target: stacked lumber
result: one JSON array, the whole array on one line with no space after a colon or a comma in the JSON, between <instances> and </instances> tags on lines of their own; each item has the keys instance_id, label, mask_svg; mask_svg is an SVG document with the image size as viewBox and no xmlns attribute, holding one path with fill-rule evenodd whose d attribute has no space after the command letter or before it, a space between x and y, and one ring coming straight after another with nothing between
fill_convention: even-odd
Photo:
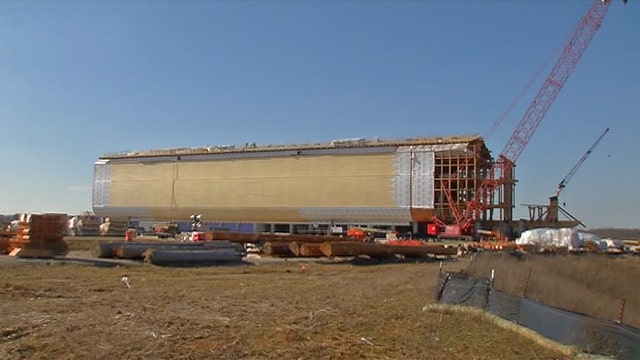
<instances>
[{"instance_id":1,"label":"stacked lumber","mask_svg":"<svg viewBox=\"0 0 640 360\"><path fill-rule=\"evenodd\" d=\"M321 249L322 244L320 243L304 243L300 245L299 250L299 256L304 257L320 257L324 256L324 254Z\"/></svg>"},{"instance_id":2,"label":"stacked lumber","mask_svg":"<svg viewBox=\"0 0 640 360\"><path fill-rule=\"evenodd\" d=\"M100 236L100 226L102 223L102 219L96 216L87 214L79 218L79 222L81 222L77 235L86 236Z\"/></svg>"},{"instance_id":3,"label":"stacked lumber","mask_svg":"<svg viewBox=\"0 0 640 360\"><path fill-rule=\"evenodd\" d=\"M126 231L129 227L129 220L125 218L116 218L110 217L105 219L105 222L101 226L101 235L106 236L124 236Z\"/></svg>"},{"instance_id":4,"label":"stacked lumber","mask_svg":"<svg viewBox=\"0 0 640 360\"><path fill-rule=\"evenodd\" d=\"M9 253L10 244L10 240L14 235L14 233L9 231L0 230L0 254L5 254Z\"/></svg>"},{"instance_id":5,"label":"stacked lumber","mask_svg":"<svg viewBox=\"0 0 640 360\"><path fill-rule=\"evenodd\" d=\"M322 243L313 242L309 243L300 243L296 241L289 243L289 251L293 256L300 257L323 257L324 255L320 249Z\"/></svg>"},{"instance_id":6,"label":"stacked lumber","mask_svg":"<svg viewBox=\"0 0 640 360\"><path fill-rule=\"evenodd\" d=\"M290 242L280 241L267 241L262 247L262 254L269 256L273 256L286 257L295 255L290 248Z\"/></svg>"},{"instance_id":7,"label":"stacked lumber","mask_svg":"<svg viewBox=\"0 0 640 360\"><path fill-rule=\"evenodd\" d=\"M298 242L294 241L290 243L289 244L289 250L291 253L292 254L297 257L300 256L300 245Z\"/></svg>"},{"instance_id":8,"label":"stacked lumber","mask_svg":"<svg viewBox=\"0 0 640 360\"><path fill-rule=\"evenodd\" d=\"M116 251L118 247L122 246L123 242L101 242L91 250L92 256L100 258L111 258L115 257Z\"/></svg>"},{"instance_id":9,"label":"stacked lumber","mask_svg":"<svg viewBox=\"0 0 640 360\"><path fill-rule=\"evenodd\" d=\"M243 251L238 251L230 246L223 248L182 249L155 248L146 250L144 254L144 261L155 265L170 266L187 266L210 265L228 263L241 263L244 255Z\"/></svg>"},{"instance_id":10,"label":"stacked lumber","mask_svg":"<svg viewBox=\"0 0 640 360\"><path fill-rule=\"evenodd\" d=\"M19 218L18 228L14 239L10 240L11 254L20 257L49 258L56 256L63 256L67 254L69 250L68 246L64 241L64 235L67 225L67 214L21 214Z\"/></svg>"},{"instance_id":11,"label":"stacked lumber","mask_svg":"<svg viewBox=\"0 0 640 360\"><path fill-rule=\"evenodd\" d=\"M446 247L440 244L436 245L407 246L357 242L325 242L319 247L323 254L328 257L345 256L354 256L365 255L373 257L382 257L400 255L408 257L447 256L453 256L457 255L457 248L453 247Z\"/></svg>"},{"instance_id":12,"label":"stacked lumber","mask_svg":"<svg viewBox=\"0 0 640 360\"><path fill-rule=\"evenodd\" d=\"M242 243L254 243L259 241L258 234L254 233L248 233L214 230L205 232L205 240L208 241L225 240L233 242Z\"/></svg>"},{"instance_id":13,"label":"stacked lumber","mask_svg":"<svg viewBox=\"0 0 640 360\"><path fill-rule=\"evenodd\" d=\"M270 256L287 257L291 256L302 257L319 257L354 256L365 255L373 257L386 257L399 255L409 257L457 256L457 248L450 248L440 244L436 245L429 245L417 240L388 240L383 243L363 243L362 240L351 237L342 237L326 235L279 234L255 233L243 233L224 231L207 231L206 240L226 240L241 243L264 242L261 251L263 255Z\"/></svg>"},{"instance_id":14,"label":"stacked lumber","mask_svg":"<svg viewBox=\"0 0 640 360\"><path fill-rule=\"evenodd\" d=\"M339 236L327 235L316 235L294 234L281 234L259 233L246 233L226 231L216 230L211 230L206 232L205 237L206 241L219 240L228 240L234 242L246 243L267 242L291 242L296 241L302 243L322 243L327 241L356 240L355 238L344 238Z\"/></svg>"},{"instance_id":15,"label":"stacked lumber","mask_svg":"<svg viewBox=\"0 0 640 360\"><path fill-rule=\"evenodd\" d=\"M131 259L142 259L146 257L145 253L149 250L195 250L193 251L206 250L231 249L241 254L244 252L242 245L233 243L226 241L217 241L215 242L198 242L182 243L178 242L160 243L148 243L126 242L115 249L115 256L120 258Z\"/></svg>"}]
</instances>

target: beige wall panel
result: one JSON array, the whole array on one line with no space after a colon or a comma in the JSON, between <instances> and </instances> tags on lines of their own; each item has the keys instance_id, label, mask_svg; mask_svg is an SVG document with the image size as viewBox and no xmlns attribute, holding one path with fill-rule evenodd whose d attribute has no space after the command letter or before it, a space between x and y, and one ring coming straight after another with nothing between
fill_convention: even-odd
<instances>
[{"instance_id":1,"label":"beige wall panel","mask_svg":"<svg viewBox=\"0 0 640 360\"><path fill-rule=\"evenodd\" d=\"M157 181L133 182L118 182L116 186L112 186L111 193L111 201L118 206L171 206L171 193L172 181Z\"/></svg>"},{"instance_id":2,"label":"beige wall panel","mask_svg":"<svg viewBox=\"0 0 640 360\"><path fill-rule=\"evenodd\" d=\"M247 159L226 160L195 162L180 162L178 177L191 179L206 178L252 178L258 176L271 177L280 176L284 173L310 177L315 177L324 173L329 173L335 176L367 176L373 174L380 174L393 175L393 163L395 159L395 154L377 154L373 155L312 156L305 156L281 158ZM154 167L158 165L146 165Z\"/></svg>"},{"instance_id":3,"label":"beige wall panel","mask_svg":"<svg viewBox=\"0 0 640 360\"><path fill-rule=\"evenodd\" d=\"M317 156L282 158L143 164L114 164L112 168L111 204L119 206L143 205L147 206L208 207L230 207L247 206L251 207L292 206L394 206L393 192L394 154L375 155Z\"/></svg>"},{"instance_id":4,"label":"beige wall panel","mask_svg":"<svg viewBox=\"0 0 640 360\"><path fill-rule=\"evenodd\" d=\"M198 208L197 212L202 213L204 217L207 221L235 222L239 221L246 222L279 222L283 223L296 222L305 222L309 220L301 217L297 208L287 207L288 208L278 207L272 207L268 208L260 207L253 207L249 208L245 207L240 208L236 207L232 208L208 208ZM155 219L189 219L189 216L194 213L193 209L179 208L174 209L164 208L150 209L149 216Z\"/></svg>"},{"instance_id":5,"label":"beige wall panel","mask_svg":"<svg viewBox=\"0 0 640 360\"><path fill-rule=\"evenodd\" d=\"M111 203L120 206L171 206L172 175L174 166L170 164L144 165L138 164L119 164L112 167L111 188Z\"/></svg>"},{"instance_id":6,"label":"beige wall panel","mask_svg":"<svg viewBox=\"0 0 640 360\"><path fill-rule=\"evenodd\" d=\"M331 178L303 179L292 177L252 179L243 179L219 181L211 180L176 181L175 199L177 206L186 206L190 205L207 206L215 205L222 206L393 206L390 190L382 191L378 190L387 188L391 180L385 177L371 178Z\"/></svg>"},{"instance_id":7,"label":"beige wall panel","mask_svg":"<svg viewBox=\"0 0 640 360\"><path fill-rule=\"evenodd\" d=\"M134 182L151 181L172 179L176 170L176 163L151 163L145 164L139 163L125 164L120 163L112 165L112 182Z\"/></svg>"}]
</instances>

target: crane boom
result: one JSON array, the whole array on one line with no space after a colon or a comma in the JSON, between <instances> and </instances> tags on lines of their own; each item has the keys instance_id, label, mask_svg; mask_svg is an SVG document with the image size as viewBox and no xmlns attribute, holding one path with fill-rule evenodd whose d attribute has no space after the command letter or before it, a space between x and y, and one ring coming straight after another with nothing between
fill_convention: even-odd
<instances>
[{"instance_id":1,"label":"crane boom","mask_svg":"<svg viewBox=\"0 0 640 360\"><path fill-rule=\"evenodd\" d=\"M495 190L505 183L505 176L510 175L516 161L526 146L563 86L603 22L611 0L595 0L574 30L561 55L519 123L498 158L493 164L487 175L476 190L472 200L467 202L467 211L456 220L462 232L469 232L492 202Z\"/></svg>"},{"instance_id":2,"label":"crane boom","mask_svg":"<svg viewBox=\"0 0 640 360\"><path fill-rule=\"evenodd\" d=\"M601 25L609 5L610 1L596 0L578 25L565 47L561 56L558 60L541 88L519 123L516 129L502 151L502 156L514 163L525 147L578 62Z\"/></svg>"},{"instance_id":3,"label":"crane boom","mask_svg":"<svg viewBox=\"0 0 640 360\"><path fill-rule=\"evenodd\" d=\"M608 132L611 129L607 128L605 130L599 137L592 145L582 157L573 167L565 177L560 182L556 191L555 196L558 197L561 192L566 186L566 185L581 166L593 151L602 139Z\"/></svg>"}]
</instances>

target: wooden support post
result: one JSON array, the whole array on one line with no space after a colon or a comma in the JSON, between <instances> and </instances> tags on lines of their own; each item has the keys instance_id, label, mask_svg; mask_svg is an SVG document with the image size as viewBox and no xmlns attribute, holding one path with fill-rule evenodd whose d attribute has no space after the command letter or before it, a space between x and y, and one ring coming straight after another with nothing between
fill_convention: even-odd
<instances>
[{"instance_id":1,"label":"wooden support post","mask_svg":"<svg viewBox=\"0 0 640 360\"><path fill-rule=\"evenodd\" d=\"M523 298L526 298L529 284L532 272L532 268L530 268L528 274L525 284L525 287L523 293Z\"/></svg>"},{"instance_id":2,"label":"wooden support post","mask_svg":"<svg viewBox=\"0 0 640 360\"><path fill-rule=\"evenodd\" d=\"M624 314L626 300L624 297L621 302L619 314L617 321L618 323L622 323L623 316Z\"/></svg>"}]
</instances>

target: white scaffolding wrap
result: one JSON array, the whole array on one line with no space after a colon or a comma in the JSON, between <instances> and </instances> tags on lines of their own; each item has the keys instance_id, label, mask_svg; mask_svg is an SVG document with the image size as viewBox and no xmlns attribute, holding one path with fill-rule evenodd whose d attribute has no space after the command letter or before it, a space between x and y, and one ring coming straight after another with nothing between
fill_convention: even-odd
<instances>
[{"instance_id":1,"label":"white scaffolding wrap","mask_svg":"<svg viewBox=\"0 0 640 360\"><path fill-rule=\"evenodd\" d=\"M110 205L111 172L111 165L109 160L99 160L94 165L93 197L93 202L94 212L96 207L101 207Z\"/></svg>"},{"instance_id":2,"label":"white scaffolding wrap","mask_svg":"<svg viewBox=\"0 0 640 360\"><path fill-rule=\"evenodd\" d=\"M432 145L406 146L398 147L396 158L395 170L396 174L393 180L394 196L395 204L400 207L425 208L434 209L434 196L435 192L434 185L435 152L444 151L466 151L466 144L445 144L443 145Z\"/></svg>"}]
</instances>

